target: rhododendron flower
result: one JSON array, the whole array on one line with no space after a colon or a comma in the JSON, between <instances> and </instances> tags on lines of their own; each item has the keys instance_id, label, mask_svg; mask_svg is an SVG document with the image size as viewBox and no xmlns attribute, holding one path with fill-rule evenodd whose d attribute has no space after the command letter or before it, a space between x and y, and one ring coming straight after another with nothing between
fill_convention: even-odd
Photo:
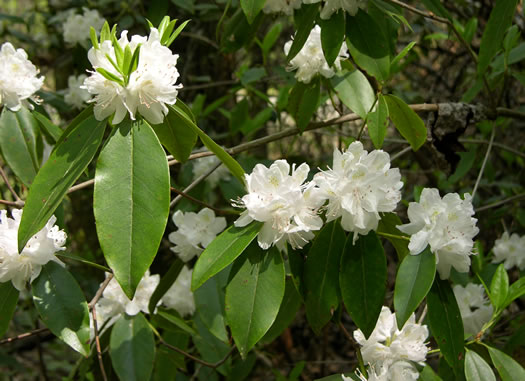
<instances>
[{"instance_id":1,"label":"rhododendron flower","mask_svg":"<svg viewBox=\"0 0 525 381\"><path fill-rule=\"evenodd\" d=\"M389 366L376 366L378 367L371 366L368 370L368 377L367 379L358 369L356 373L360 381L411 381L419 379L419 373L415 367L410 362L401 360L393 363ZM342 378L345 380L352 380L349 376L348 378Z\"/></svg>"},{"instance_id":2,"label":"rhododendron flower","mask_svg":"<svg viewBox=\"0 0 525 381\"><path fill-rule=\"evenodd\" d=\"M161 44L159 33L156 28L151 28L149 37L135 35L128 40L127 31L123 31L119 40L115 41L121 50L125 51L128 46L133 54L140 44L137 68L128 75L123 74L124 69L118 71L113 63L117 62L115 47L111 40L105 40L97 47L91 48L88 53L88 58L95 70L84 82L85 89L95 96L94 100L95 104L94 113L98 121L113 115L112 123L116 125L121 122L128 113L131 119L135 120L137 112L152 124L161 124L165 116L169 112L167 105L175 104L178 92L182 85L176 84L179 74L176 65L179 56L172 53L169 48Z\"/></svg>"},{"instance_id":3,"label":"rhododendron flower","mask_svg":"<svg viewBox=\"0 0 525 381\"><path fill-rule=\"evenodd\" d=\"M8 218L6 210L0 210L0 283L11 281L14 287L20 291L24 290L26 285L27 281L31 282L38 277L41 271L42 267L50 261L54 261L60 264L63 264L55 255L56 252L65 250L66 233L55 225L56 217L52 216L44 227L28 241L26 245L20 254L18 252L17 240L19 227L22 216L22 210L15 209L11 211L13 218Z\"/></svg>"},{"instance_id":4,"label":"rhododendron flower","mask_svg":"<svg viewBox=\"0 0 525 381\"><path fill-rule=\"evenodd\" d=\"M292 15L294 10L295 9L299 9L301 6L302 0L266 0L263 10L264 13L283 13L287 15Z\"/></svg>"},{"instance_id":5,"label":"rhododendron flower","mask_svg":"<svg viewBox=\"0 0 525 381\"><path fill-rule=\"evenodd\" d=\"M79 14L71 13L63 25L63 31L64 41L69 44L74 45L78 43L86 48L89 48L90 32L90 27L92 27L96 30L99 30L103 25L105 21L101 16L97 10L91 10L84 7L83 10L83 14Z\"/></svg>"},{"instance_id":6,"label":"rhododendron flower","mask_svg":"<svg viewBox=\"0 0 525 381\"><path fill-rule=\"evenodd\" d=\"M493 311L493 309L489 301L486 297L485 291L483 285L470 283L464 287L460 285L454 285L453 289L460 311L463 323L465 334L474 335L481 331L484 324L490 321Z\"/></svg>"},{"instance_id":7,"label":"rhododendron flower","mask_svg":"<svg viewBox=\"0 0 525 381\"><path fill-rule=\"evenodd\" d=\"M172 219L178 230L169 234L168 239L176 246L170 249L178 254L179 258L186 263L194 257L199 255L216 236L226 228L226 221L224 217L216 217L214 211L208 208L204 208L198 213L177 211L173 214Z\"/></svg>"},{"instance_id":8,"label":"rhododendron flower","mask_svg":"<svg viewBox=\"0 0 525 381\"><path fill-rule=\"evenodd\" d=\"M43 76L37 77L39 70L28 59L27 53L21 48L15 50L11 43L7 42L1 45L0 54L0 105L3 105L12 111L17 111L23 106L32 109L32 105L26 99L31 99L37 101L33 94L41 88L44 80Z\"/></svg>"},{"instance_id":9,"label":"rhododendron flower","mask_svg":"<svg viewBox=\"0 0 525 381\"><path fill-rule=\"evenodd\" d=\"M398 168L390 168L390 159L389 154L381 150L375 150L368 153L360 142L353 142L343 154L336 149L333 155L333 168L319 173L314 176L314 181L321 190L323 195L329 201L326 214L328 222L342 216L341 223L345 231L354 232L354 242L359 234L364 235L377 228L380 217L379 212L393 212L401 198L400 190L403 186L400 173Z\"/></svg>"},{"instance_id":10,"label":"rhododendron flower","mask_svg":"<svg viewBox=\"0 0 525 381\"><path fill-rule=\"evenodd\" d=\"M437 189L424 188L422 192L418 203L414 202L409 203L408 214L410 223L397 226L400 231L411 235L409 246L410 254L415 255L421 253L428 244L436 257L437 269L442 279L448 279L452 266L459 272L468 272L471 263L470 256L474 245L473 238L479 231L476 225L477 219L471 217L474 213L470 195L465 193L463 201L457 193L450 193L441 198Z\"/></svg>"},{"instance_id":11,"label":"rhododendron flower","mask_svg":"<svg viewBox=\"0 0 525 381\"><path fill-rule=\"evenodd\" d=\"M504 232L502 236L495 241L495 245L493 249L494 257L492 263L498 263L503 262L505 269L509 269L515 266L521 270L525 270L525 236L520 236L515 233L509 236L508 232Z\"/></svg>"},{"instance_id":12,"label":"rhododendron flower","mask_svg":"<svg viewBox=\"0 0 525 381\"><path fill-rule=\"evenodd\" d=\"M354 339L362 346L361 351L364 363L369 363L376 373L374 375L376 380L393 380L397 381L408 380L416 380L419 374L412 362L423 365L429 348L424 344L429 334L427 326L415 323L415 315L412 314L401 330L398 329L395 316L387 307L383 306L382 310L373 332L367 340L360 330L354 331Z\"/></svg>"},{"instance_id":13,"label":"rhododendron flower","mask_svg":"<svg viewBox=\"0 0 525 381\"><path fill-rule=\"evenodd\" d=\"M102 297L96 304L97 320L102 323L108 321L107 326L111 325L124 313L131 316L137 315L140 312L149 313L149 302L152 295L161 280L159 274L151 275L148 269L138 285L134 297L130 300L123 291L115 278L112 278L103 292Z\"/></svg>"},{"instance_id":14,"label":"rhododendron flower","mask_svg":"<svg viewBox=\"0 0 525 381\"><path fill-rule=\"evenodd\" d=\"M309 172L309 166L304 163L297 168L293 165L290 172L290 166L286 160L277 160L268 168L261 164L257 164L251 174L245 176L248 192L236 205L247 208L235 222L235 226L243 227L255 220L264 223L258 234L258 245L265 250L275 245L282 251L286 251L286 243L289 242L293 249L301 248L315 236L312 231L319 230L322 226L323 222L316 212L324 201L314 183L303 184Z\"/></svg>"},{"instance_id":15,"label":"rhododendron flower","mask_svg":"<svg viewBox=\"0 0 525 381\"><path fill-rule=\"evenodd\" d=\"M207 173L214 167L219 163L219 159L214 156L209 156L200 158L193 161L193 166L192 171L195 178L197 178ZM223 165L218 166L211 174L206 177L205 181L213 188L218 184L221 179L227 181L231 176L229 170Z\"/></svg>"},{"instance_id":16,"label":"rhododendron flower","mask_svg":"<svg viewBox=\"0 0 525 381\"><path fill-rule=\"evenodd\" d=\"M182 268L176 280L170 288L162 298L162 304L169 308L174 309L182 316L192 315L195 311L195 303L193 294L191 290L191 286L192 270L185 265Z\"/></svg>"},{"instance_id":17,"label":"rhododendron flower","mask_svg":"<svg viewBox=\"0 0 525 381\"><path fill-rule=\"evenodd\" d=\"M334 69L329 66L324 56L322 48L320 35L321 31L320 27L317 24L311 31L307 40L302 48L299 52L290 62L289 70L297 70L296 76L297 80L308 84L314 76L318 73L325 77L330 78L335 74ZM340 60L348 57L347 48L345 44L343 44L333 66L340 71L341 67ZM288 54L292 45L293 41L288 41L283 48L286 55Z\"/></svg>"},{"instance_id":18,"label":"rhododendron flower","mask_svg":"<svg viewBox=\"0 0 525 381\"><path fill-rule=\"evenodd\" d=\"M86 75L82 74L77 77L73 76L68 76L68 89L66 89L64 96L64 101L68 104L78 109L81 109L85 107L87 102L91 100L91 96L88 91L81 86L87 77Z\"/></svg>"},{"instance_id":19,"label":"rhododendron flower","mask_svg":"<svg viewBox=\"0 0 525 381\"><path fill-rule=\"evenodd\" d=\"M343 10L347 12L353 16L357 14L359 8L366 9L368 0L325 0L324 6L321 12L320 17L323 19L329 19L333 13L338 11ZM308 4L318 3L322 0L303 0L304 4Z\"/></svg>"}]
</instances>

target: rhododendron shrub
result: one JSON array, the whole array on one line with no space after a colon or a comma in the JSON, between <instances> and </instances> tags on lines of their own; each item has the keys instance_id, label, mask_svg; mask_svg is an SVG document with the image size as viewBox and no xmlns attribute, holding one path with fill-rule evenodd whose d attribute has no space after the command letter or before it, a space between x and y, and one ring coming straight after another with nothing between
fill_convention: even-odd
<instances>
[{"instance_id":1,"label":"rhododendron shrub","mask_svg":"<svg viewBox=\"0 0 525 381\"><path fill-rule=\"evenodd\" d=\"M30 9L5 7L0 15L0 336L0 373L9 379L120 380L468 380L525 380L525 371L517 359L523 346L525 278L523 170L525 166L522 144L524 64L521 8L516 0L475 3L465 2L370 0L293 0L81 2L50 0Z\"/></svg>"}]
</instances>

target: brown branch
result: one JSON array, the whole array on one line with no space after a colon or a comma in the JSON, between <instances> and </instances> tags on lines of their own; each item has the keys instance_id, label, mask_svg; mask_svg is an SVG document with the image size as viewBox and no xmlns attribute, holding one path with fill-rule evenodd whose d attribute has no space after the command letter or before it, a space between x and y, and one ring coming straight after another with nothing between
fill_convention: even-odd
<instances>
[{"instance_id":1,"label":"brown branch","mask_svg":"<svg viewBox=\"0 0 525 381\"><path fill-rule=\"evenodd\" d=\"M7 205L7 206L11 206L19 208L21 208L24 206L24 202L22 200L18 201L12 201L4 200L0 199L0 204Z\"/></svg>"},{"instance_id":2,"label":"brown branch","mask_svg":"<svg viewBox=\"0 0 525 381\"><path fill-rule=\"evenodd\" d=\"M98 328L95 303L91 306L91 310L93 321L94 333L95 339L95 343L98 361L102 376L103 380L106 381L108 380L107 377L103 362L102 353L98 329Z\"/></svg>"},{"instance_id":3,"label":"brown branch","mask_svg":"<svg viewBox=\"0 0 525 381\"><path fill-rule=\"evenodd\" d=\"M169 349L174 351L204 366L215 369L223 364L233 353L235 349L234 345L228 353L227 353L225 357L218 361L214 363L207 362L184 351L179 348L168 343L158 334L158 338L161 344L165 346Z\"/></svg>"},{"instance_id":4,"label":"brown branch","mask_svg":"<svg viewBox=\"0 0 525 381\"><path fill-rule=\"evenodd\" d=\"M89 309L92 309L102 296L103 293L105 289L113 278L113 274L110 273L106 278L102 284L100 286L95 295L88 305Z\"/></svg>"},{"instance_id":5,"label":"brown branch","mask_svg":"<svg viewBox=\"0 0 525 381\"><path fill-rule=\"evenodd\" d=\"M0 165L0 175L3 179L5 182L8 189L12 194L16 201L22 201L16 192L10 184L6 174L5 173L2 167Z\"/></svg>"},{"instance_id":6,"label":"brown branch","mask_svg":"<svg viewBox=\"0 0 525 381\"><path fill-rule=\"evenodd\" d=\"M191 196L183 191L181 191L173 187L170 187L171 191L172 191L185 198L197 204L210 209L214 211L216 214L221 215L237 215L240 214L234 211L224 210L216 208L206 203Z\"/></svg>"},{"instance_id":7,"label":"brown branch","mask_svg":"<svg viewBox=\"0 0 525 381\"><path fill-rule=\"evenodd\" d=\"M525 193L520 193L520 194L513 196L510 197L490 204L485 205L475 209L476 214L477 213L483 211L503 205L507 203L525 198Z\"/></svg>"},{"instance_id":8,"label":"brown branch","mask_svg":"<svg viewBox=\"0 0 525 381\"><path fill-rule=\"evenodd\" d=\"M13 337L0 340L0 345L7 344L20 340L27 338L43 333L49 332L49 328L40 328L33 331L24 333Z\"/></svg>"}]
</instances>

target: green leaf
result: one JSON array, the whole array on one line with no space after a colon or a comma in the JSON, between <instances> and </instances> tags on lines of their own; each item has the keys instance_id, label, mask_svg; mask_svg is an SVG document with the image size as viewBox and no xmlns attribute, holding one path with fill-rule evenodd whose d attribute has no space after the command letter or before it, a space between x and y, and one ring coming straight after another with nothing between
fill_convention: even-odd
<instances>
[{"instance_id":1,"label":"green leaf","mask_svg":"<svg viewBox=\"0 0 525 381\"><path fill-rule=\"evenodd\" d=\"M496 381L496 378L489 364L479 355L475 352L467 349L466 351L465 366L465 376L467 381Z\"/></svg>"},{"instance_id":2,"label":"green leaf","mask_svg":"<svg viewBox=\"0 0 525 381\"><path fill-rule=\"evenodd\" d=\"M41 318L47 327L58 337L75 350L88 357L89 352L90 328L88 306L84 295L80 287L73 276L63 267L53 261L42 267L40 275L33 281L32 286L33 300L37 310Z\"/></svg>"},{"instance_id":3,"label":"green leaf","mask_svg":"<svg viewBox=\"0 0 525 381\"><path fill-rule=\"evenodd\" d=\"M84 171L93 158L101 143L107 121L97 121L92 114L86 118L84 112L75 119L62 135L47 161L39 171L33 182L26 200L23 214L18 233L18 247L20 252L31 237L42 229L61 202L70 187Z\"/></svg>"},{"instance_id":4,"label":"green leaf","mask_svg":"<svg viewBox=\"0 0 525 381\"><path fill-rule=\"evenodd\" d=\"M166 310L160 307L157 315L163 318L168 321L175 326L179 328L183 331L191 335L195 335L198 333L190 326L180 317L176 311L172 310Z\"/></svg>"},{"instance_id":5,"label":"green leaf","mask_svg":"<svg viewBox=\"0 0 525 381\"><path fill-rule=\"evenodd\" d=\"M364 334L367 339L374 329L383 305L386 290L387 274L387 266L385 253L380 241L373 230L365 236L359 236L357 241L353 244L353 234L349 235L346 241L342 257L339 278L342 296L346 309L357 326Z\"/></svg>"},{"instance_id":6,"label":"green leaf","mask_svg":"<svg viewBox=\"0 0 525 381\"><path fill-rule=\"evenodd\" d=\"M284 295L285 285L285 270L283 261L278 249L274 247L266 251L261 249L256 242L253 242L238 261L234 263L230 275L230 281L226 288L225 310L227 320L237 347L242 357L245 358L250 349L260 340L273 324L277 315Z\"/></svg>"},{"instance_id":7,"label":"green leaf","mask_svg":"<svg viewBox=\"0 0 525 381\"><path fill-rule=\"evenodd\" d=\"M309 251L306 259L303 279L306 290L306 314L309 323L317 334L320 333L321 329L330 321L333 311L337 309L340 303L341 295L339 287L339 271L340 263L346 237L339 220L334 220L323 227Z\"/></svg>"},{"instance_id":8,"label":"green leaf","mask_svg":"<svg viewBox=\"0 0 525 381\"><path fill-rule=\"evenodd\" d=\"M121 316L112 328L109 348L109 352L113 368L121 381L136 381L149 380L152 372L155 355L155 345L153 333L147 321L143 315L140 313L133 317L126 315Z\"/></svg>"},{"instance_id":9,"label":"green leaf","mask_svg":"<svg viewBox=\"0 0 525 381\"><path fill-rule=\"evenodd\" d=\"M218 339L208 331L206 327L198 315L194 319L195 326L199 334L191 338L197 348L198 352L201 354L203 360L213 363L223 359L231 349L229 345ZM230 357L224 364L217 368L218 372L229 374L231 359ZM203 379L207 381L207 378Z\"/></svg>"},{"instance_id":10,"label":"green leaf","mask_svg":"<svg viewBox=\"0 0 525 381\"><path fill-rule=\"evenodd\" d=\"M293 41L287 56L287 62L291 61L301 50L308 38L312 29L313 29L315 24L315 20L319 13L319 4L302 4L301 8L297 10L294 14L294 22L295 22L297 31L293 39Z\"/></svg>"},{"instance_id":11,"label":"green leaf","mask_svg":"<svg viewBox=\"0 0 525 381\"><path fill-rule=\"evenodd\" d=\"M263 8L265 4L265 0L240 0L240 4L247 19L249 24L252 24L254 20L259 13Z\"/></svg>"},{"instance_id":12,"label":"green leaf","mask_svg":"<svg viewBox=\"0 0 525 381\"><path fill-rule=\"evenodd\" d=\"M402 224L402 222L398 216L394 213L383 213L379 222L377 232L380 233L386 233L391 236L387 236L386 239L393 245L398 257L400 263L410 252L408 248L409 240L405 239L398 238L392 237L395 236L405 237L409 238L406 234L397 229L396 225L397 226Z\"/></svg>"},{"instance_id":13,"label":"green leaf","mask_svg":"<svg viewBox=\"0 0 525 381\"><path fill-rule=\"evenodd\" d=\"M144 120L133 122L127 119L115 128L108 142L103 148L97 162L94 190L94 213L98 238L107 263L114 273L116 279L128 297L132 299L139 282L153 261L156 254L165 229L169 213L170 191L169 169L164 151L150 125Z\"/></svg>"},{"instance_id":14,"label":"green leaf","mask_svg":"<svg viewBox=\"0 0 525 381\"><path fill-rule=\"evenodd\" d=\"M0 283L0 337L2 337L7 331L10 322L15 311L19 295L19 291L11 284L13 283L9 281L4 283Z\"/></svg>"},{"instance_id":15,"label":"green leaf","mask_svg":"<svg viewBox=\"0 0 525 381\"><path fill-rule=\"evenodd\" d=\"M375 110L369 113L367 119L367 126L369 135L376 149L380 149L381 148L385 138L388 125L388 119L389 113L388 106L383 95L379 94Z\"/></svg>"},{"instance_id":16,"label":"green leaf","mask_svg":"<svg viewBox=\"0 0 525 381\"><path fill-rule=\"evenodd\" d=\"M366 76L358 70L353 71L334 76L331 81L340 100L349 108L356 113L364 120L371 109L375 101L375 94Z\"/></svg>"},{"instance_id":17,"label":"green leaf","mask_svg":"<svg viewBox=\"0 0 525 381\"><path fill-rule=\"evenodd\" d=\"M244 175L245 173L243 169L237 161L221 147L216 143L193 122L182 109L177 103L168 107L172 110L185 121L187 127L191 128L197 134L204 145L219 158L235 177L237 177L242 184L244 184Z\"/></svg>"},{"instance_id":18,"label":"green leaf","mask_svg":"<svg viewBox=\"0 0 525 381\"><path fill-rule=\"evenodd\" d=\"M339 55L340 50L345 38L345 12L336 12L327 20L321 20L319 24L321 28L321 42L324 55L327 62L328 66L332 66L334 62Z\"/></svg>"},{"instance_id":19,"label":"green leaf","mask_svg":"<svg viewBox=\"0 0 525 381\"><path fill-rule=\"evenodd\" d=\"M485 345L488 350L493 363L501 377L502 381L508 381L525 380L525 369L517 362L512 358L503 352L495 348Z\"/></svg>"},{"instance_id":20,"label":"green leaf","mask_svg":"<svg viewBox=\"0 0 525 381\"><path fill-rule=\"evenodd\" d=\"M420 381L442 381L442 380L434 371L429 365L425 365L423 369L420 374Z\"/></svg>"},{"instance_id":21,"label":"green leaf","mask_svg":"<svg viewBox=\"0 0 525 381\"><path fill-rule=\"evenodd\" d=\"M417 255L409 255L404 258L397 272L394 293L394 304L396 315L397 325L400 330L410 316L416 309L428 293L433 283L436 271L435 255L430 251L430 247L427 247L423 252Z\"/></svg>"},{"instance_id":22,"label":"green leaf","mask_svg":"<svg viewBox=\"0 0 525 381\"><path fill-rule=\"evenodd\" d=\"M224 342L228 342L229 338L225 327L224 310L224 306L225 294L224 290L227 284L230 268L226 268L209 279L200 287L194 293L194 297L197 313L203 323L213 335Z\"/></svg>"},{"instance_id":23,"label":"green leaf","mask_svg":"<svg viewBox=\"0 0 525 381\"><path fill-rule=\"evenodd\" d=\"M61 129L52 122L45 116L37 111L33 110L32 113L33 117L40 123L40 125L44 130L52 139L55 144L59 139L62 133L62 129Z\"/></svg>"},{"instance_id":24,"label":"green leaf","mask_svg":"<svg viewBox=\"0 0 525 381\"><path fill-rule=\"evenodd\" d=\"M246 248L254 239L257 235L262 226L262 223L257 222L253 222L247 226L239 228L234 225L231 226L214 239L206 248L200 256L194 267L192 277L192 290L196 290L210 278L222 270L235 260Z\"/></svg>"},{"instance_id":25,"label":"green leaf","mask_svg":"<svg viewBox=\"0 0 525 381\"><path fill-rule=\"evenodd\" d=\"M390 72L389 42L374 19L364 11L360 10L355 16L347 18L346 27L347 44L351 55L357 64L369 74L381 81L388 79Z\"/></svg>"},{"instance_id":26,"label":"green leaf","mask_svg":"<svg viewBox=\"0 0 525 381\"><path fill-rule=\"evenodd\" d=\"M190 21L191 20L187 20L185 21L177 27L177 28L173 33L169 39L166 43L165 46L169 47L174 41L186 26Z\"/></svg>"},{"instance_id":27,"label":"green leaf","mask_svg":"<svg viewBox=\"0 0 525 381\"><path fill-rule=\"evenodd\" d=\"M117 83L126 88L126 84L125 84L123 79L120 77L104 69L99 67L100 68L96 68L96 71L106 78L106 79ZM108 55L108 59L113 63L111 59Z\"/></svg>"},{"instance_id":28,"label":"green leaf","mask_svg":"<svg viewBox=\"0 0 525 381\"><path fill-rule=\"evenodd\" d=\"M267 56L269 52L273 46L275 44L281 33L283 28L282 24L278 22L279 23L275 23L265 36L262 42L261 48L264 56Z\"/></svg>"},{"instance_id":29,"label":"green leaf","mask_svg":"<svg viewBox=\"0 0 525 381\"><path fill-rule=\"evenodd\" d=\"M304 131L316 111L320 96L320 81L318 77L315 77L310 83L306 84L302 82L297 82L292 89L289 97L288 106L288 110L296 122L298 129Z\"/></svg>"},{"instance_id":30,"label":"green leaf","mask_svg":"<svg viewBox=\"0 0 525 381\"><path fill-rule=\"evenodd\" d=\"M7 107L4 107L0 116L0 149L6 163L13 171L18 178L27 186L31 185L39 168L38 162L37 147L39 137L39 127L38 123L24 106L17 112L10 111Z\"/></svg>"},{"instance_id":31,"label":"green leaf","mask_svg":"<svg viewBox=\"0 0 525 381\"><path fill-rule=\"evenodd\" d=\"M291 277L287 277L285 284L285 292L277 317L272 325L261 340L264 343L269 343L275 340L278 336L282 334L285 329L290 326L296 315L302 303L301 297L296 288Z\"/></svg>"},{"instance_id":32,"label":"green leaf","mask_svg":"<svg viewBox=\"0 0 525 381\"><path fill-rule=\"evenodd\" d=\"M496 311L504 308L505 304L509 291L509 282L508 275L505 269L503 264L500 264L497 269L492 278L490 289L490 298Z\"/></svg>"},{"instance_id":33,"label":"green leaf","mask_svg":"<svg viewBox=\"0 0 525 381\"><path fill-rule=\"evenodd\" d=\"M187 126L187 118L184 118L179 114L170 109L169 112L164 119L163 123L151 126L162 144L174 158L181 162L185 162L190 155L197 139L197 135L195 131Z\"/></svg>"},{"instance_id":34,"label":"green leaf","mask_svg":"<svg viewBox=\"0 0 525 381\"><path fill-rule=\"evenodd\" d=\"M161 299L171 287L176 280L178 276L184 265L184 263L178 258L176 258L171 265L167 272L162 277L159 283L152 294L148 306L149 313L153 313L158 303Z\"/></svg>"},{"instance_id":35,"label":"green leaf","mask_svg":"<svg viewBox=\"0 0 525 381\"><path fill-rule=\"evenodd\" d=\"M483 75L486 71L492 59L501 48L505 33L511 24L518 2L518 0L496 0L488 21L484 30L481 41L478 59L478 65L477 69L478 75Z\"/></svg>"},{"instance_id":36,"label":"green leaf","mask_svg":"<svg viewBox=\"0 0 525 381\"><path fill-rule=\"evenodd\" d=\"M505 308L509 305L516 299L525 295L525 277L522 277L519 279L511 285L510 285L506 300L504 306L501 308Z\"/></svg>"},{"instance_id":37,"label":"green leaf","mask_svg":"<svg viewBox=\"0 0 525 381\"><path fill-rule=\"evenodd\" d=\"M393 95L386 95L385 99L388 106L389 116L397 129L400 133L410 144L414 151L418 150L426 141L427 133L426 126L420 117L411 109L408 106L403 100Z\"/></svg>"},{"instance_id":38,"label":"green leaf","mask_svg":"<svg viewBox=\"0 0 525 381\"><path fill-rule=\"evenodd\" d=\"M411 42L392 60L391 65L391 70L392 72L396 72L400 70L400 63L403 58L410 52L415 45L417 43L414 41L412 42Z\"/></svg>"},{"instance_id":39,"label":"green leaf","mask_svg":"<svg viewBox=\"0 0 525 381\"><path fill-rule=\"evenodd\" d=\"M464 336L462 318L453 292L448 280L442 280L438 277L435 277L433 286L427 296L428 316L430 324L430 328L442 354L447 362L454 370L457 376L462 373L462 360L464 357L464 344L463 340Z\"/></svg>"}]
</instances>

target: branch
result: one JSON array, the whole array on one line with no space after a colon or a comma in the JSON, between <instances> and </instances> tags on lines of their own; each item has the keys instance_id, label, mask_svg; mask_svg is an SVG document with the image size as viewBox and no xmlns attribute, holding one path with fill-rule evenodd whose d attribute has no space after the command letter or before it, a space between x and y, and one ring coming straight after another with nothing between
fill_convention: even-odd
<instances>
[{"instance_id":1,"label":"branch","mask_svg":"<svg viewBox=\"0 0 525 381\"><path fill-rule=\"evenodd\" d=\"M503 205L507 203L525 198L525 193L520 193L520 194L513 196L510 197L493 203L482 206L476 209L475 210L476 213L483 211Z\"/></svg>"},{"instance_id":2,"label":"branch","mask_svg":"<svg viewBox=\"0 0 525 381\"><path fill-rule=\"evenodd\" d=\"M183 191L181 191L173 187L170 187L171 190L181 196L197 204L210 209L214 211L216 214L221 215L238 215L239 213L235 211L224 210L216 208L206 203L191 196Z\"/></svg>"},{"instance_id":3,"label":"branch","mask_svg":"<svg viewBox=\"0 0 525 381\"><path fill-rule=\"evenodd\" d=\"M12 206L17 208L21 208L24 206L24 202L22 200L18 201L12 201L4 200L0 199L0 204L6 205L8 206Z\"/></svg>"},{"instance_id":4,"label":"branch","mask_svg":"<svg viewBox=\"0 0 525 381\"><path fill-rule=\"evenodd\" d=\"M222 165L222 161L218 161L218 163L211 168L205 173L198 177L191 183L181 192L177 192L178 194L170 203L170 208L174 207L176 203L177 203L181 200L183 196L188 198L192 196L186 194L190 191L203 181L210 175L218 168ZM202 203L200 201L193 198L190 199L193 201L198 203ZM173 187L172 190L176 190Z\"/></svg>"},{"instance_id":5,"label":"branch","mask_svg":"<svg viewBox=\"0 0 525 381\"><path fill-rule=\"evenodd\" d=\"M234 345L228 353L227 353L225 357L215 363L211 363L198 358L166 342L157 332L157 336L161 344L174 351L204 366L214 369L222 365L233 353L235 349Z\"/></svg>"},{"instance_id":6,"label":"branch","mask_svg":"<svg viewBox=\"0 0 525 381\"><path fill-rule=\"evenodd\" d=\"M496 125L494 123L492 129L488 147L483 160L482 165L474 186L472 193L472 198L473 200L482 177L487 161L491 151L495 136Z\"/></svg>"},{"instance_id":7,"label":"branch","mask_svg":"<svg viewBox=\"0 0 525 381\"><path fill-rule=\"evenodd\" d=\"M3 179L8 189L12 194L16 201L18 202L22 201L16 192L12 187L10 184L8 179L2 167L0 165L0 175Z\"/></svg>"},{"instance_id":8,"label":"branch","mask_svg":"<svg viewBox=\"0 0 525 381\"><path fill-rule=\"evenodd\" d=\"M20 340L34 336L39 334L48 332L50 330L47 328L41 328L33 331L28 332L18 335L17 336L0 340L0 345L11 343Z\"/></svg>"}]
</instances>

